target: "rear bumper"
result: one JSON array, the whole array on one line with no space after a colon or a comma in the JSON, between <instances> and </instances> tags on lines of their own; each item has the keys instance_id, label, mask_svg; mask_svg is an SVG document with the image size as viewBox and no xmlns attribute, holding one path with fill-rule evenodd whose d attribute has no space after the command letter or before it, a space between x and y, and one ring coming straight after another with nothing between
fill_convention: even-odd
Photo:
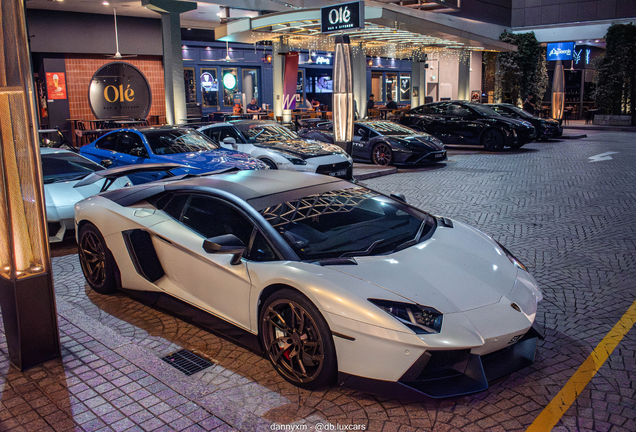
<instances>
[{"instance_id":1,"label":"rear bumper","mask_svg":"<svg viewBox=\"0 0 636 432\"><path fill-rule=\"evenodd\" d=\"M424 400L430 398L441 398L461 396L486 390L489 386L489 382L531 365L534 361L538 338L542 336L532 327L518 342L505 348L486 355L471 354L470 350L426 351L397 382L385 381L357 376L340 372L338 376L338 385L390 398L398 398L402 400Z\"/></svg>"}]
</instances>

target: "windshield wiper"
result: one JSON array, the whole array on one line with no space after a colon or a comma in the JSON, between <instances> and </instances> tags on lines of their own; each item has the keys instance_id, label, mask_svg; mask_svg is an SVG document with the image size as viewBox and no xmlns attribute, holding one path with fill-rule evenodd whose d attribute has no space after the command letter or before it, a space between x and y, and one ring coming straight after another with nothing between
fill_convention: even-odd
<instances>
[{"instance_id":1,"label":"windshield wiper","mask_svg":"<svg viewBox=\"0 0 636 432\"><path fill-rule=\"evenodd\" d=\"M421 223L419 227L415 237L414 238L403 243L399 245L395 248L393 252L396 252L405 249L418 243L423 233L423 231L426 225L428 220L432 216L428 215L427 215ZM435 220L434 217L433 220Z\"/></svg>"},{"instance_id":2,"label":"windshield wiper","mask_svg":"<svg viewBox=\"0 0 636 432\"><path fill-rule=\"evenodd\" d=\"M375 247L376 246L380 243L386 240L384 239L379 239L372 243L367 249L358 251L346 252L342 254L339 258L341 258L349 256L360 256L369 255Z\"/></svg>"}]
</instances>

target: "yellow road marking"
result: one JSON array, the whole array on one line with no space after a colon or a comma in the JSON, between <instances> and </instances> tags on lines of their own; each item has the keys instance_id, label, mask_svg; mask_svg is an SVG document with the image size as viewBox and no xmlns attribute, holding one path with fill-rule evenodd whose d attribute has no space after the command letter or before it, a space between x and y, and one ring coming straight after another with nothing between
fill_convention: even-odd
<instances>
[{"instance_id":1,"label":"yellow road marking","mask_svg":"<svg viewBox=\"0 0 636 432\"><path fill-rule=\"evenodd\" d=\"M605 362L616 347L633 326L636 322L636 300L617 323L596 347L561 390L550 402L525 432L543 432L550 431L554 427Z\"/></svg>"}]
</instances>

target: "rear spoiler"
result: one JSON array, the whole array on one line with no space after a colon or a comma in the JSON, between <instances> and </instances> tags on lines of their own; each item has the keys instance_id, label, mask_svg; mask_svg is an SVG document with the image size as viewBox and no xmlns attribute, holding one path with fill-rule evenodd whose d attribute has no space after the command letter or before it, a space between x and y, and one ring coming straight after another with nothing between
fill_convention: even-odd
<instances>
[{"instance_id":1,"label":"rear spoiler","mask_svg":"<svg viewBox=\"0 0 636 432\"><path fill-rule=\"evenodd\" d=\"M148 163L146 164L135 164L102 170L93 173L87 176L76 184L73 188L89 185L104 179L106 180L100 192L106 191L117 179L131 174L143 172L164 171L166 172L168 177L175 176L169 171L178 168L185 168L186 166L174 163ZM198 169L191 167L187 167L193 169Z\"/></svg>"}]
</instances>

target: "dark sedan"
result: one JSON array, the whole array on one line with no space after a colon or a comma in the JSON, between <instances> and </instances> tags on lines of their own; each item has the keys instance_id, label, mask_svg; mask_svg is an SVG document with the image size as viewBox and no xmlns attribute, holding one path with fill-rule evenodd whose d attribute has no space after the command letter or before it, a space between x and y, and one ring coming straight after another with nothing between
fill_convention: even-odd
<instances>
[{"instance_id":1,"label":"dark sedan","mask_svg":"<svg viewBox=\"0 0 636 432\"><path fill-rule=\"evenodd\" d=\"M506 147L519 148L525 144L536 139L536 133L532 124L524 120L517 120L501 115L489 107L476 103L470 103L462 101L446 101L427 104L411 109L401 117L400 122L414 129L424 131L436 137L445 144L470 145L480 145L491 151L498 151Z\"/></svg>"},{"instance_id":2,"label":"dark sedan","mask_svg":"<svg viewBox=\"0 0 636 432\"><path fill-rule=\"evenodd\" d=\"M370 161L378 165L415 165L440 162L448 158L442 142L438 139L426 133L419 132L394 122L386 121L360 121L354 123L354 133L352 151L352 157L355 161L366 162ZM307 139L313 139L333 144L333 126L331 122L326 122L321 124L314 124L313 127L300 130L299 135Z\"/></svg>"},{"instance_id":3,"label":"dark sedan","mask_svg":"<svg viewBox=\"0 0 636 432\"><path fill-rule=\"evenodd\" d=\"M500 114L506 116L516 119L524 120L530 122L534 127L538 139L545 140L552 138L562 137L563 129L559 122L552 119L544 119L534 116L512 104L501 103L499 104L486 104L491 108Z\"/></svg>"}]
</instances>

